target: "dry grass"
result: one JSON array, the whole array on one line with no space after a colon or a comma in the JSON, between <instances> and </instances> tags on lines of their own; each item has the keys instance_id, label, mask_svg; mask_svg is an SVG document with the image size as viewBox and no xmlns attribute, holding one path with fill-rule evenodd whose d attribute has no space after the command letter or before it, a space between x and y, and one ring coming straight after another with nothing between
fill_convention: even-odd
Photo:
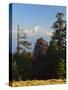
<instances>
[{"instance_id":1,"label":"dry grass","mask_svg":"<svg viewBox=\"0 0 68 90\"><path fill-rule=\"evenodd\" d=\"M60 79L52 79L50 80L34 80L30 81L32 80L22 81L16 81L10 82L10 86L14 87L25 86L35 86L42 85L55 84L64 84L65 83L64 80Z\"/></svg>"}]
</instances>

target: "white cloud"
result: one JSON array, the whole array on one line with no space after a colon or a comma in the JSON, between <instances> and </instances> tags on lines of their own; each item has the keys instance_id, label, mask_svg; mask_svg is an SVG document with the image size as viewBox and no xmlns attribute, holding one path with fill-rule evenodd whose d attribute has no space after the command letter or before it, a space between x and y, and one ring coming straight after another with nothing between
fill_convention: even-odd
<instances>
[{"instance_id":1,"label":"white cloud","mask_svg":"<svg viewBox=\"0 0 68 90\"><path fill-rule=\"evenodd\" d=\"M44 35L51 36L52 34L52 32L44 31Z\"/></svg>"},{"instance_id":2,"label":"white cloud","mask_svg":"<svg viewBox=\"0 0 68 90\"><path fill-rule=\"evenodd\" d=\"M51 36L52 34L52 32L47 31L47 29L42 27L39 25L38 25L34 27L29 29L19 30L19 32L21 35L26 34L28 36L26 37L33 36L41 34L47 36ZM12 34L13 36L17 36L17 31L13 31Z\"/></svg>"},{"instance_id":3,"label":"white cloud","mask_svg":"<svg viewBox=\"0 0 68 90\"><path fill-rule=\"evenodd\" d=\"M39 25L37 26L36 27L35 25L34 30L37 34L40 27Z\"/></svg>"}]
</instances>

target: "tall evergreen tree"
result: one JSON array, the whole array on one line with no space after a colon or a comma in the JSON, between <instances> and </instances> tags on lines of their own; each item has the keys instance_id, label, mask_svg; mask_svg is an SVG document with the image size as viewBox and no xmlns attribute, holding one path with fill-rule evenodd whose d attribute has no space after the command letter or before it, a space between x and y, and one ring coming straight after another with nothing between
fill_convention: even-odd
<instances>
[{"instance_id":1,"label":"tall evergreen tree","mask_svg":"<svg viewBox=\"0 0 68 90\"><path fill-rule=\"evenodd\" d=\"M56 19L57 19L54 23L52 27L55 31L53 32L52 41L56 41L54 42L57 44L59 51L60 55L60 59L61 57L65 59L66 55L65 57L66 52L65 54L66 50L66 21L64 19L64 14L62 13L57 13L56 15Z\"/></svg>"},{"instance_id":2,"label":"tall evergreen tree","mask_svg":"<svg viewBox=\"0 0 68 90\"><path fill-rule=\"evenodd\" d=\"M33 53L32 62L32 78L35 79L42 79L46 76L44 74L45 70L44 72L45 64L44 62L47 61L45 59L47 52L48 46L48 42L47 42L42 38L38 38L40 39L36 39L38 40L36 41Z\"/></svg>"},{"instance_id":3,"label":"tall evergreen tree","mask_svg":"<svg viewBox=\"0 0 68 90\"><path fill-rule=\"evenodd\" d=\"M30 49L32 44L30 44L32 43L26 40L27 36L26 33L23 32L23 28L22 31L22 33L20 33L20 26L18 24L17 29L17 51L18 55L20 52L24 52L25 53L27 49Z\"/></svg>"},{"instance_id":4,"label":"tall evergreen tree","mask_svg":"<svg viewBox=\"0 0 68 90\"><path fill-rule=\"evenodd\" d=\"M52 78L57 77L58 74L57 73L61 74L59 76L61 75L62 76L66 70L65 71L65 67L66 63L65 65L66 61L66 21L64 19L64 14L62 13L57 13L56 15L56 19L58 19L54 22L52 27L54 31L52 37L51 42L50 40L50 44L48 50L48 60L49 58L48 64L50 68L49 71L51 79L52 77L54 77ZM64 61L64 66L62 65L63 63L61 61L62 58ZM61 65L58 64L61 63Z\"/></svg>"}]
</instances>

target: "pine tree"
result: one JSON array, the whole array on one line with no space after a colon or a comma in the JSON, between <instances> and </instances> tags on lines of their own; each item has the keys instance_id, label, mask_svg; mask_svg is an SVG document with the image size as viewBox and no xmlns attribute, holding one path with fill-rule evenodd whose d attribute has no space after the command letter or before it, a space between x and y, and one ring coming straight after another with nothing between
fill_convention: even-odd
<instances>
[{"instance_id":1,"label":"pine tree","mask_svg":"<svg viewBox=\"0 0 68 90\"><path fill-rule=\"evenodd\" d=\"M65 64L64 59L61 58L60 62L59 62L57 70L57 76L58 74L59 78L64 79L65 77L65 72L66 74L65 69Z\"/></svg>"},{"instance_id":2,"label":"pine tree","mask_svg":"<svg viewBox=\"0 0 68 90\"><path fill-rule=\"evenodd\" d=\"M60 56L60 57L64 58L65 59L65 55L62 54L65 54L66 50L66 22L63 17L64 17L64 14L62 13L57 13L56 16L57 19L54 23L52 27L55 31L53 32L52 41L56 41L55 42L57 45L59 50ZM64 56L64 57L63 57L63 56Z\"/></svg>"},{"instance_id":3,"label":"pine tree","mask_svg":"<svg viewBox=\"0 0 68 90\"><path fill-rule=\"evenodd\" d=\"M20 26L18 24L17 29L17 51L18 55L20 52L24 52L25 53L27 49L30 49L32 44L30 44L32 43L26 40L27 36L23 31L25 29L22 29L22 33L20 33Z\"/></svg>"},{"instance_id":4,"label":"pine tree","mask_svg":"<svg viewBox=\"0 0 68 90\"><path fill-rule=\"evenodd\" d=\"M44 64L46 55L47 54L48 44L43 38L38 38L40 39L36 39L38 40L36 41L33 53L33 55L32 60L33 58L32 63L32 78L35 79L44 79L45 75L44 76L45 70L44 72L45 68L45 62Z\"/></svg>"},{"instance_id":5,"label":"pine tree","mask_svg":"<svg viewBox=\"0 0 68 90\"><path fill-rule=\"evenodd\" d=\"M48 64L50 68L49 71L50 76L51 78L54 77L52 78L56 77L57 79L57 76L58 78L57 73L61 74L59 73L62 72L61 76L63 76L63 73L65 76L64 72L66 71L66 67L65 69L66 65L65 67L66 64L66 21L64 19L64 14L62 13L58 13L56 14L56 18L57 20L53 23L52 27L54 31L52 37L51 42L50 40L50 44L48 50L48 56L47 54L48 58L49 61L47 62L50 64ZM64 67L62 67L61 66L62 65L61 58L64 60L64 64L63 62L64 65L65 63ZM59 63L61 63L61 64L60 67L57 67L59 66ZM62 68L65 70L61 70L60 68L61 67ZM58 68L59 70L57 71Z\"/></svg>"}]
</instances>

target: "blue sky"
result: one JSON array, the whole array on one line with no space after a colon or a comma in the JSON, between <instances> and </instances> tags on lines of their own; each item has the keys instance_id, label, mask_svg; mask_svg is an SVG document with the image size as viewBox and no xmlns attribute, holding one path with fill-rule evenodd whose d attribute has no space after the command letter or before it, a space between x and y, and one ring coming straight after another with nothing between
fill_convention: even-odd
<instances>
[{"instance_id":1,"label":"blue sky","mask_svg":"<svg viewBox=\"0 0 68 90\"><path fill-rule=\"evenodd\" d=\"M51 35L53 31L51 28L52 25L55 20L56 22L55 14L56 16L56 13L60 12L64 13L65 16L66 16L66 7L62 6L54 6L42 5L38 5L24 4L12 4L12 22L13 28L12 26L13 33L13 37L12 42L13 40L12 44L13 48L12 47L13 51L13 53L16 49L16 43L17 45L16 40L16 32L15 34L17 27L18 24L21 26L19 27L24 29L24 33L26 33L28 37L28 40L31 41L33 46L32 46L33 48L35 43L37 39L37 38L42 37L47 41L49 42L51 38ZM21 29L20 32L22 32ZM63 17L65 18L67 17L65 17Z\"/></svg>"}]
</instances>

